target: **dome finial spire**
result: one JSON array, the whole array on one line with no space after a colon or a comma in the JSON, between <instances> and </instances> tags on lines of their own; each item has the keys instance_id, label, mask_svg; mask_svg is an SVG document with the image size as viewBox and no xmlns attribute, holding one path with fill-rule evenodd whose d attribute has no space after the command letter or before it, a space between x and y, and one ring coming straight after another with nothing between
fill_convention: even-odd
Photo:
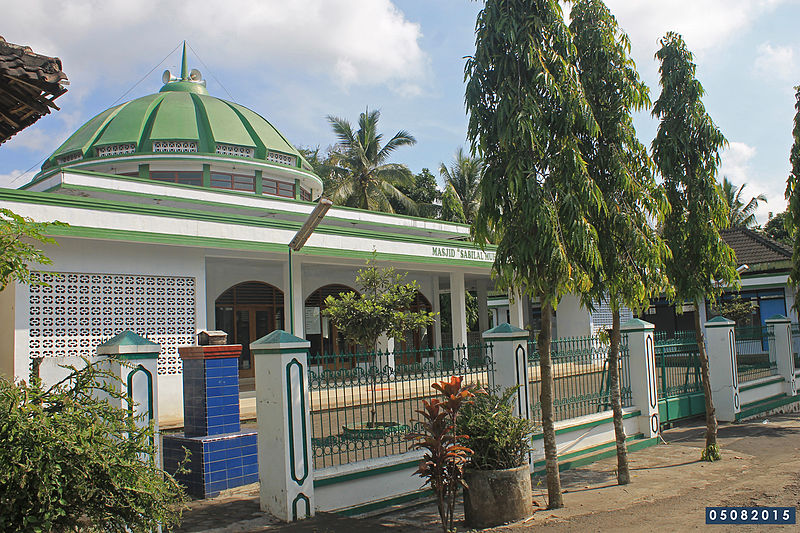
<instances>
[{"instance_id":1,"label":"dome finial spire","mask_svg":"<svg viewBox=\"0 0 800 533\"><path fill-rule=\"evenodd\" d=\"M186 42L184 39L183 44L182 58L181 69L181 80L188 80L187 52L186 54Z\"/></svg>"}]
</instances>

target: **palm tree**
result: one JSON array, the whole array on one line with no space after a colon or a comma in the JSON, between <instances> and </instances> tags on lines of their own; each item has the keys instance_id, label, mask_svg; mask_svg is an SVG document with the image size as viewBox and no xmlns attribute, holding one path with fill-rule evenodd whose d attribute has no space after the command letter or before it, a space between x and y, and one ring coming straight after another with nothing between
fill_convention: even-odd
<instances>
[{"instance_id":1,"label":"palm tree","mask_svg":"<svg viewBox=\"0 0 800 533\"><path fill-rule=\"evenodd\" d=\"M330 115L327 118L338 140L337 145L334 149L335 155L331 182L325 192L326 196L337 204L369 210L394 213L389 198L399 201L410 213L416 213L416 204L396 187L401 186L409 187L413 185L413 175L406 165L386 162L390 154L403 145L414 145L417 141L409 132L402 130L396 133L385 145L380 146L384 136L376 131L380 114L378 110L367 110L359 116L358 130L354 131L352 125L345 119Z\"/></svg>"},{"instance_id":2,"label":"palm tree","mask_svg":"<svg viewBox=\"0 0 800 533\"><path fill-rule=\"evenodd\" d=\"M744 184L737 189L735 185L724 176L722 186L724 197L729 207L728 218L728 226L732 228L737 227L751 228L756 225L755 211L760 202L767 202L767 197L763 194L753 197L745 204L742 200L742 194L746 184Z\"/></svg>"},{"instance_id":3,"label":"palm tree","mask_svg":"<svg viewBox=\"0 0 800 533\"><path fill-rule=\"evenodd\" d=\"M483 175L484 165L482 158L478 157L472 157L464 152L463 148L459 148L449 169L443 162L440 166L440 175L443 179L448 193L455 196L461 204L466 222L471 224L475 218L480 201L480 182Z\"/></svg>"}]
</instances>

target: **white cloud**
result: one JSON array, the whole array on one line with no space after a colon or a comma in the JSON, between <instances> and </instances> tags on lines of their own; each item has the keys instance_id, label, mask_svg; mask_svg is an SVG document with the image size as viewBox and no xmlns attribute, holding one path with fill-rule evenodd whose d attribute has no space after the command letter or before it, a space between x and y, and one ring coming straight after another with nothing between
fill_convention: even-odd
<instances>
[{"instance_id":1,"label":"white cloud","mask_svg":"<svg viewBox=\"0 0 800 533\"><path fill-rule=\"evenodd\" d=\"M654 53L659 48L659 39L669 31L675 31L682 34L690 50L698 55L724 44L736 35L742 32L760 16L770 11L786 0L675 0L656 2L649 0L605 0L609 7L615 15L623 29L629 34L632 42L632 51L638 62L651 61Z\"/></svg>"},{"instance_id":2,"label":"white cloud","mask_svg":"<svg viewBox=\"0 0 800 533\"><path fill-rule=\"evenodd\" d=\"M253 80L279 79L285 70L322 75L343 89L356 84L385 85L402 93L414 93L428 72L428 57L420 47L421 25L408 21L391 0L248 0L173 2L162 0L142 0L135 2L119 0L75 0L55 3L44 0L16 0L4 8L4 37L9 41L29 45L37 52L60 56L73 87L98 83L101 73L111 85L121 78L126 86L139 77L142 68L154 65L177 43L184 38L218 74L224 70L248 73ZM174 65L176 53L166 65Z\"/></svg>"},{"instance_id":3,"label":"white cloud","mask_svg":"<svg viewBox=\"0 0 800 533\"><path fill-rule=\"evenodd\" d=\"M793 80L796 70L794 51L791 46L774 46L768 43L762 43L758 48L756 58L754 64L755 71L758 75L773 78L787 80Z\"/></svg>"},{"instance_id":4,"label":"white cloud","mask_svg":"<svg viewBox=\"0 0 800 533\"><path fill-rule=\"evenodd\" d=\"M720 153L722 161L719 174L738 186L748 182L748 178L751 172L750 163L756 154L756 149L742 142L730 142L728 146Z\"/></svg>"},{"instance_id":5,"label":"white cloud","mask_svg":"<svg viewBox=\"0 0 800 533\"><path fill-rule=\"evenodd\" d=\"M31 180L38 170L38 168L30 171L17 170L13 170L6 174L0 174L0 188L8 188L15 189L27 183Z\"/></svg>"},{"instance_id":6,"label":"white cloud","mask_svg":"<svg viewBox=\"0 0 800 533\"><path fill-rule=\"evenodd\" d=\"M722 162L719 173L721 182L724 176L738 188L743 185L747 185L741 194L745 203L753 197L763 194L767 197L767 202L760 202L756 210L756 217L759 223L763 224L767 221L769 212L777 213L783 211L786 206L782 188L784 184L780 178L776 179L773 177L767 180L759 179L757 171L751 165L758 151L753 147L741 142L730 142L729 146L721 153Z\"/></svg>"}]
</instances>

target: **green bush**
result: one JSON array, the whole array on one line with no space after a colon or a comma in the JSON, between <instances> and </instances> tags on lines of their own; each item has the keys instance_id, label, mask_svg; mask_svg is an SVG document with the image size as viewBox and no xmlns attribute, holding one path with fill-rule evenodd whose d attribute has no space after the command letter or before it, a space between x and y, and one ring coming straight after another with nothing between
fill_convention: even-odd
<instances>
[{"instance_id":1,"label":"green bush","mask_svg":"<svg viewBox=\"0 0 800 533\"><path fill-rule=\"evenodd\" d=\"M184 493L179 484L151 461L154 453L152 428L139 429L127 410L112 406L108 400L99 400L106 394L120 399L118 379L88 363L84 368L69 367L70 375L52 388L44 388L38 378L15 384L0 377L0 521L0 531L48 532L53 531L152 531L159 523L167 529L176 525L180 517Z\"/></svg>"},{"instance_id":2,"label":"green bush","mask_svg":"<svg viewBox=\"0 0 800 533\"><path fill-rule=\"evenodd\" d=\"M469 467L479 470L499 470L519 467L526 463L531 449L531 438L535 428L533 422L514 416L512 402L515 398L518 387L511 387L500 396L492 393L476 395L472 402L462 407L457 418L457 433L469 436L465 444L473 450Z\"/></svg>"}]
</instances>

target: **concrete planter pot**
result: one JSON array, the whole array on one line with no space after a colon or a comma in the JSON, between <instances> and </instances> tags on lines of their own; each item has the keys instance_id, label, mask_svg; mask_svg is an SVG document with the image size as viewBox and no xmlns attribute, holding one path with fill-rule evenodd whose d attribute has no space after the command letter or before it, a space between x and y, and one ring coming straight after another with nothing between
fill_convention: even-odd
<instances>
[{"instance_id":1,"label":"concrete planter pot","mask_svg":"<svg viewBox=\"0 0 800 533\"><path fill-rule=\"evenodd\" d=\"M524 519L533 514L531 481L529 465L525 465L516 468L501 470L467 470L464 474L464 479L467 485L464 491L465 518L468 526L474 528L482 529Z\"/></svg>"}]
</instances>

